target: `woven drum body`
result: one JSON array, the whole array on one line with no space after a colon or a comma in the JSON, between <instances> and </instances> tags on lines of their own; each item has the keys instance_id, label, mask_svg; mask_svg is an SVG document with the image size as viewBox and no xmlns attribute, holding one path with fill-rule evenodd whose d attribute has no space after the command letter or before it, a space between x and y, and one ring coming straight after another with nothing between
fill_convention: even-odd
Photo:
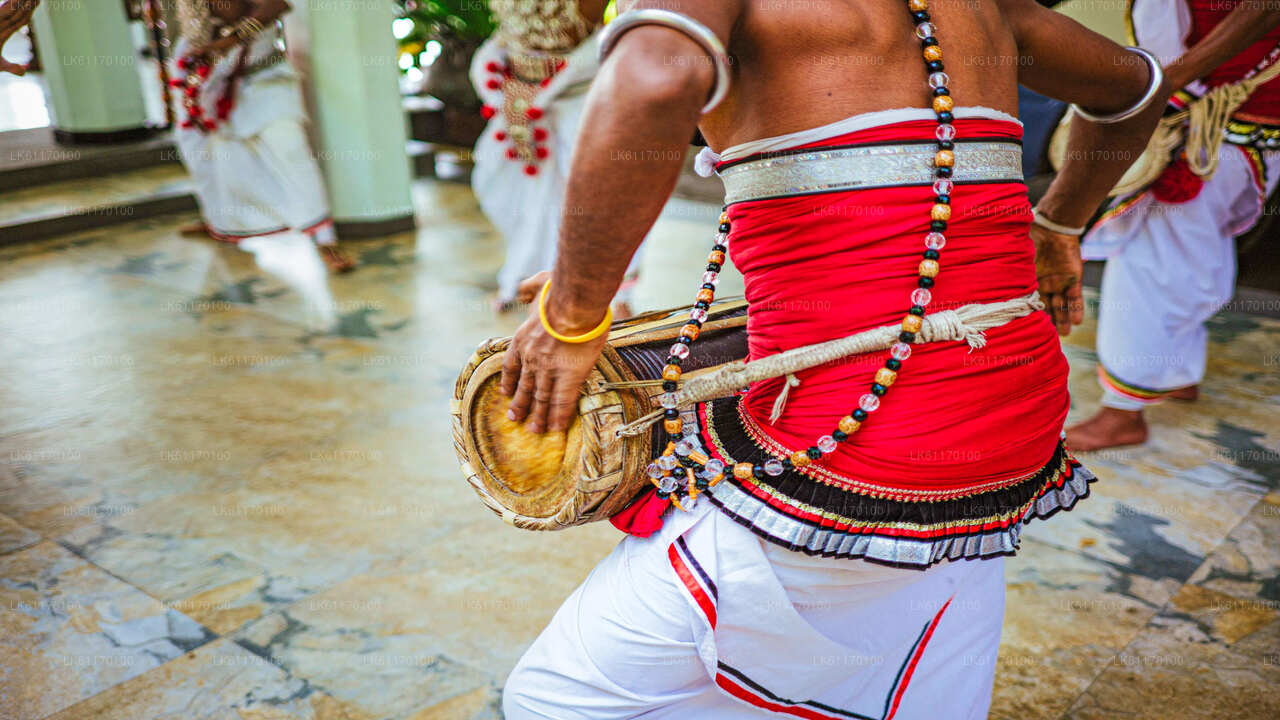
<instances>
[{"instance_id":1,"label":"woven drum body","mask_svg":"<svg viewBox=\"0 0 1280 720\"><path fill-rule=\"evenodd\" d=\"M643 490L651 485L644 469L656 454L654 445L664 437L660 421L652 431L628 437L617 436L619 427L659 408L657 397L663 393L660 376L669 352L692 307L647 313L613 325L601 357L585 382L576 416L567 432L535 434L505 417L511 399L499 390L503 360L511 338L493 339L481 344L459 375L451 404L453 435L463 474L487 506L515 527L536 530L554 530L610 517L628 505ZM732 299L714 304L689 357L682 364L685 380L747 357L746 300Z\"/></svg>"}]
</instances>

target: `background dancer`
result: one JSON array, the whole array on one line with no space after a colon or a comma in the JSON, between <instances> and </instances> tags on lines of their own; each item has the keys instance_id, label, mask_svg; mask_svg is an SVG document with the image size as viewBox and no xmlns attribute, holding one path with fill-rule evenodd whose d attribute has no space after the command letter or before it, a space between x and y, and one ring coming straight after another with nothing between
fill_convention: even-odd
<instances>
[{"instance_id":1,"label":"background dancer","mask_svg":"<svg viewBox=\"0 0 1280 720\"><path fill-rule=\"evenodd\" d=\"M1210 145L1213 169L1205 176L1191 170L1182 147L1173 148L1175 159L1150 187L1118 199L1085 238L1084 252L1087 259L1105 259L1097 335L1098 373L1103 392L1101 409L1092 417L1067 429L1068 444L1080 451L1144 443L1149 435L1142 408L1169 399L1195 400L1206 369L1208 333L1204 323L1233 296L1236 274L1235 237L1248 231L1261 217L1263 206L1280 177L1280 78L1262 84L1227 118L1193 114L1185 129L1185 137L1217 136L1226 142ZM1138 0L1131 5L1132 26L1139 42L1168 62L1170 86L1180 89L1170 101L1170 112L1217 101L1203 97L1210 91L1255 75L1280 60L1280 7L1273 3L1202 0Z\"/></svg>"},{"instance_id":2,"label":"background dancer","mask_svg":"<svg viewBox=\"0 0 1280 720\"><path fill-rule=\"evenodd\" d=\"M193 179L204 222L183 231L189 234L205 234L233 244L247 238L294 231L312 238L331 271L345 272L355 268L355 262L338 248L323 180L305 132L306 117L298 79L281 46L276 23L291 6L284 0L179 0L180 38L175 52L176 64L193 58L208 65L209 69L175 67L175 78L190 78L190 83L176 89L179 103L187 107L187 117L175 133L181 157Z\"/></svg>"},{"instance_id":3,"label":"background dancer","mask_svg":"<svg viewBox=\"0 0 1280 720\"><path fill-rule=\"evenodd\" d=\"M743 273L749 305L749 361L888 324L902 329L894 348L820 366L683 412L677 395L663 398L670 443L649 470L659 485L615 523L633 531L568 599L510 676L504 698L506 718L744 718L748 717L977 719L987 717L1003 611L1003 563L1025 521L1073 506L1092 477L1067 455L1060 438L1068 407L1066 366L1057 335L1083 319L1077 238L1035 230L1021 172L1016 84L1087 107L1093 120L1074 123L1068 162L1039 206L1042 225L1082 226L1144 145L1167 97L1159 66L1151 56L1125 49L1030 0L931 5L925 0L890 4L834 3L818 14L804 4L644 0L611 24L601 45L612 50L591 93L570 181L559 254L541 303L518 332L507 355L502 388L513 395L509 417L537 430L566 428L584 379L603 346L608 306L631 254L655 220L680 171L682 151L696 124L718 156L728 200L690 319L663 370L668 392L676 390L728 252ZM987 332L979 364L963 342L926 342L916 335L934 312L979 303L1033 303L1037 289L1051 312L1025 314ZM617 163L618 152L639 148L641 162Z\"/></svg>"},{"instance_id":4,"label":"background dancer","mask_svg":"<svg viewBox=\"0 0 1280 720\"><path fill-rule=\"evenodd\" d=\"M489 0L500 29L475 54L471 69L472 81L492 117L474 152L473 188L483 210L506 239L506 256L498 277L497 309L505 309L523 301L518 290L520 282L551 268L555 258L570 163L588 88L599 68L595 33L604 15L608 0L555 0L535 4L521 0ZM635 282L640 256L636 254L615 302L615 314L621 318L631 313L627 302Z\"/></svg>"}]
</instances>

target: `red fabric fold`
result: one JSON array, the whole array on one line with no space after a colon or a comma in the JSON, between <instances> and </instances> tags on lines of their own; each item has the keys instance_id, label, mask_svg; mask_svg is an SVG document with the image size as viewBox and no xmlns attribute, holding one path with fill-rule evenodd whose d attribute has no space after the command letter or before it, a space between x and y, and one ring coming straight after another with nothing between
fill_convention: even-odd
<instances>
[{"instance_id":1,"label":"red fabric fold","mask_svg":"<svg viewBox=\"0 0 1280 720\"><path fill-rule=\"evenodd\" d=\"M640 537L647 537L661 528L663 524L663 515L670 505L670 500L658 496L655 488L647 492L639 499L620 512L610 518L610 522L621 531Z\"/></svg>"}]
</instances>

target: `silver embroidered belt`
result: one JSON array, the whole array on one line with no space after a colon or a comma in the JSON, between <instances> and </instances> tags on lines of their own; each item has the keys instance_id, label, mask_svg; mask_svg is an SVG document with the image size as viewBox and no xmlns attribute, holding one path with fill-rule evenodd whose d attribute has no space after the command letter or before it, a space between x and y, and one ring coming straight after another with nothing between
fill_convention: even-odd
<instances>
[{"instance_id":1,"label":"silver embroidered belt","mask_svg":"<svg viewBox=\"0 0 1280 720\"><path fill-rule=\"evenodd\" d=\"M934 162L937 145L932 142L922 142L828 148L792 153L777 153L732 164L718 171L726 190L726 205L746 201L863 189L932 184L936 180ZM955 163L952 182L1023 182L1021 145L1015 142L989 141L959 141L954 144Z\"/></svg>"}]
</instances>

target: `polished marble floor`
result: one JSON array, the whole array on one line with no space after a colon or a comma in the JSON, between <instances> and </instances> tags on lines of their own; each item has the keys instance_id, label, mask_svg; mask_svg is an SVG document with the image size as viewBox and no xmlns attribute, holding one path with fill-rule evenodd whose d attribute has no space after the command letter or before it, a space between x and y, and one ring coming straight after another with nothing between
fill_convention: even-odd
<instances>
[{"instance_id":1,"label":"polished marble floor","mask_svg":"<svg viewBox=\"0 0 1280 720\"><path fill-rule=\"evenodd\" d=\"M451 446L447 404L457 370L481 339L511 332L519 318L495 318L488 307L501 244L462 184L418 183L418 232L354 245L363 266L355 274L326 279L303 244L264 244L245 250L178 237L179 215L0 250L0 719L174 718L476 720L501 717L497 701L505 675L563 598L619 537L606 523L556 534L530 534L507 527L482 507L460 476ZM1031 528L1020 556L1008 563L1009 599L992 719L1280 718L1280 341L1280 323L1227 313L1213 320L1210 370L1200 402L1158 407L1149 446L1085 457L1103 479L1077 510ZM715 208L675 201L654 234L637 303L643 307L681 305L696 282ZM1068 339L1077 418L1096 407L1092 323Z\"/></svg>"}]
</instances>

